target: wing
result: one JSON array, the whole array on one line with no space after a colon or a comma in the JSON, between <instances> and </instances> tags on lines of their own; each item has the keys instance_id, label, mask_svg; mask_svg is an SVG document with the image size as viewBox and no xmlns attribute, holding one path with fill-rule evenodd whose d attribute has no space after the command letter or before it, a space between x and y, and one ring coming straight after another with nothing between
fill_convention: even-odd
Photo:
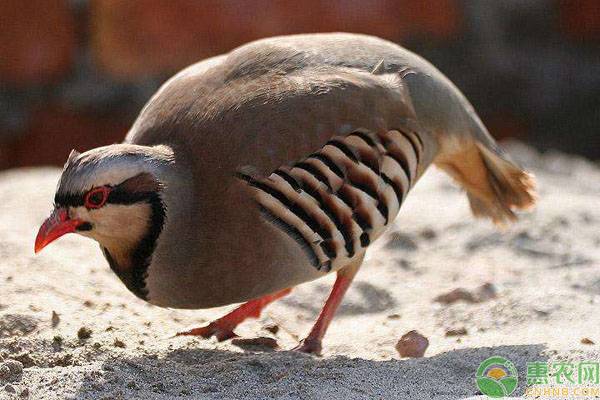
<instances>
[{"instance_id":1,"label":"wing","mask_svg":"<svg viewBox=\"0 0 600 400\"><path fill-rule=\"evenodd\" d=\"M339 269L362 255L367 247L383 233L395 218L406 195L418 177L418 166L423 161L424 145L418 133L410 130L396 130L372 132L358 130L344 136L336 136L315 152L289 166L282 166L267 176L256 176L244 169L238 172L237 177L253 188L256 202L264 218L293 239L303 248L314 267L325 272Z\"/></svg>"}]
</instances>

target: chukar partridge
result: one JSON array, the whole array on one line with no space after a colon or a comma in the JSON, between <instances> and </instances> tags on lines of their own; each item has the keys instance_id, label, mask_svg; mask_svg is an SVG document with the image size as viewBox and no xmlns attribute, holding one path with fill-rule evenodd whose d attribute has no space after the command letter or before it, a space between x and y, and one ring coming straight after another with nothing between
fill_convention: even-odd
<instances>
[{"instance_id":1,"label":"chukar partridge","mask_svg":"<svg viewBox=\"0 0 600 400\"><path fill-rule=\"evenodd\" d=\"M406 196L432 162L447 172L466 190L473 213L501 224L515 219L514 211L534 204L533 178L510 161L495 143L465 97L444 75L422 58L393 43L373 37L351 34L317 34L277 37L256 41L184 69L164 84L143 109L123 142L81 153L73 151L66 162L54 199L56 209L40 228L35 244L36 252L66 233L75 232L98 241L110 267L133 294L157 306L190 309L206 308L248 301L232 312L206 326L181 333L225 340L234 336L233 329L247 317L257 317L264 306L288 293L292 287L336 271L337 279L319 318L298 350L318 353L326 330L344 294L360 266L367 248L391 226Z\"/></svg>"}]
</instances>

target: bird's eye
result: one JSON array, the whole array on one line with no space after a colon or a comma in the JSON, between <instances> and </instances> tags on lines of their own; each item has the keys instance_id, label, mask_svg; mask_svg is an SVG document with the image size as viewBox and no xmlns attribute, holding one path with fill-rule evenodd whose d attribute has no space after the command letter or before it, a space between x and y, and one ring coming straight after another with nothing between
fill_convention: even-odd
<instances>
[{"instance_id":1,"label":"bird's eye","mask_svg":"<svg viewBox=\"0 0 600 400\"><path fill-rule=\"evenodd\" d=\"M84 198L85 207L89 209L97 209L102 207L106 202L108 198L109 191L110 191L108 187L103 186L103 187L94 188L87 193Z\"/></svg>"}]
</instances>

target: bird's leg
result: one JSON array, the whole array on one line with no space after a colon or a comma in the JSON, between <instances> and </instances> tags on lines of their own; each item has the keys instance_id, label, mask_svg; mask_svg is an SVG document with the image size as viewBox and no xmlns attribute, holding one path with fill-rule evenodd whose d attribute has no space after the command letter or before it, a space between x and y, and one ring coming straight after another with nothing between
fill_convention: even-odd
<instances>
[{"instance_id":1,"label":"bird's leg","mask_svg":"<svg viewBox=\"0 0 600 400\"><path fill-rule=\"evenodd\" d=\"M258 318L263 308L272 302L283 297L291 292L291 287L278 292L248 301L224 316L214 321L203 327L195 328L185 331L176 333L176 336L188 335L197 336L208 338L215 335L218 341L223 341L231 338L237 336L233 331L235 327L248 318Z\"/></svg>"},{"instance_id":2,"label":"bird's leg","mask_svg":"<svg viewBox=\"0 0 600 400\"><path fill-rule=\"evenodd\" d=\"M322 347L322 340L331 321L345 293L351 284L360 266L360 262L349 266L338 271L335 283L329 296L316 322L308 335L294 350L320 355Z\"/></svg>"}]
</instances>

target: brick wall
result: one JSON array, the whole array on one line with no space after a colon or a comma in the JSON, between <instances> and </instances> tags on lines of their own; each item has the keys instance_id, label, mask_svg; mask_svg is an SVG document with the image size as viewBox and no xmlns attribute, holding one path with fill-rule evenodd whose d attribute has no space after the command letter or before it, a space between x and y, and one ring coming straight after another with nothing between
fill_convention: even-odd
<instances>
[{"instance_id":1,"label":"brick wall","mask_svg":"<svg viewBox=\"0 0 600 400\"><path fill-rule=\"evenodd\" d=\"M397 0L219 0L1 0L0 5L0 169L28 165L61 164L72 147L84 149L120 141L143 104L162 82L178 69L206 57L224 52L253 39L287 33L330 31L347 31L373 34L399 43L427 57L452 79L472 101L495 136L526 139L542 147L554 147L600 159L600 101L600 4L598 0L560 1L538 0L521 1Z\"/></svg>"}]
</instances>

